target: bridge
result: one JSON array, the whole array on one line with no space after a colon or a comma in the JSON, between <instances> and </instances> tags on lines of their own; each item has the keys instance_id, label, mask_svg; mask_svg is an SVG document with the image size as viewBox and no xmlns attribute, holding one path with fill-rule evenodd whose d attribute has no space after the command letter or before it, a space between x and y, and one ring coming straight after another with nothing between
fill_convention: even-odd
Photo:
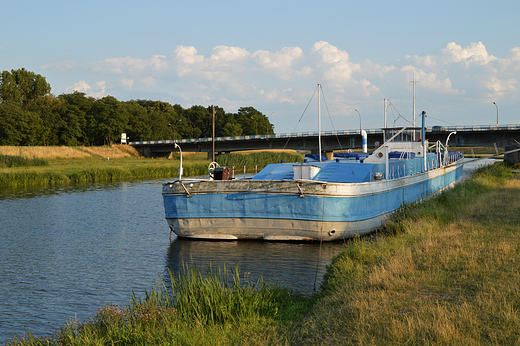
<instances>
[{"instance_id":1,"label":"bridge","mask_svg":"<svg viewBox=\"0 0 520 346\"><path fill-rule=\"evenodd\" d=\"M520 125L504 125L497 127L487 126L434 126L426 129L426 137L431 143L439 140L445 142L449 134L456 131L456 133L451 135L449 143L453 146L475 146L504 147L508 145L513 145L515 140L520 142ZM229 137L215 137L215 153L223 153L238 151L268 149L288 149L318 152L318 132L300 132L292 133L265 135L256 135ZM129 142L128 144L136 148L140 154L146 157L167 157L176 150L173 144L178 143L183 152L207 152L211 158L213 147L213 139L208 138ZM321 131L322 152L327 152L342 150L361 148L362 144L360 130L341 130L337 131ZM373 147L383 142L383 131L379 129L366 129L368 146Z\"/></svg>"}]
</instances>

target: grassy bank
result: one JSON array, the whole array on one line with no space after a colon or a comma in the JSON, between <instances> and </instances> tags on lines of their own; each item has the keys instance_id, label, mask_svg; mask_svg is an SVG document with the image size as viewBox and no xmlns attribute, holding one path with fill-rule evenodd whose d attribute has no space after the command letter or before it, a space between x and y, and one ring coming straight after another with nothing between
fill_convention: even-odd
<instances>
[{"instance_id":1,"label":"grassy bank","mask_svg":"<svg viewBox=\"0 0 520 346\"><path fill-rule=\"evenodd\" d=\"M51 185L49 184L81 183L135 179L173 178L178 177L178 170L180 162L179 153L173 153L169 159L156 159L140 157L133 147L123 145L115 145L103 147L0 147L0 186ZM264 152L260 153L236 154L219 155L216 160L222 166L227 165L236 167L240 172L245 165L248 172L263 168L267 164L281 161L292 162L302 160L302 155L288 152ZM207 175L209 162L206 153L188 153L183 154L183 177Z\"/></svg>"},{"instance_id":2,"label":"grassy bank","mask_svg":"<svg viewBox=\"0 0 520 346\"><path fill-rule=\"evenodd\" d=\"M260 282L248 283L236 273L230 276L210 275L205 278L195 271L172 278L168 291L162 283L141 298L132 298L129 307L106 306L89 322L72 321L51 339L38 339L31 336L15 341L12 345L102 345L106 344L139 345L401 345L520 345L520 178L512 174L510 167L500 163L482 169L473 177L449 191L429 200L403 208L383 231L374 237L360 238L348 243L343 252L334 259L328 269L321 293L313 297L299 297L286 290Z\"/></svg>"},{"instance_id":3,"label":"grassy bank","mask_svg":"<svg viewBox=\"0 0 520 346\"><path fill-rule=\"evenodd\" d=\"M357 240L335 259L328 271L324 293L310 316L303 321L300 336L305 344L318 345L322 344L339 345L349 344L368 345L520 345L520 226L520 179L512 175L511 168L499 163L480 170L473 178L445 194L419 205L412 205L403 209L377 242Z\"/></svg>"}]
</instances>

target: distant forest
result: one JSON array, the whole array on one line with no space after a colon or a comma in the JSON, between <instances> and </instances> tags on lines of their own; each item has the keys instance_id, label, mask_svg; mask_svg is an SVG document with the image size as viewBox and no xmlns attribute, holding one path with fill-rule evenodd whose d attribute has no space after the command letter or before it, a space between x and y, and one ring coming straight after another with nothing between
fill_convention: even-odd
<instances>
[{"instance_id":1,"label":"distant forest","mask_svg":"<svg viewBox=\"0 0 520 346\"><path fill-rule=\"evenodd\" d=\"M75 92L56 96L51 93L51 88L44 76L22 69L1 72L0 80L0 145L49 146L105 145L119 142L122 133L126 133L130 141L139 141L190 138L212 137L212 106L193 106L187 109L161 101L143 100L119 101L111 96L96 99L81 92ZM234 136L260 134L274 134L274 127L266 116L252 107L240 107L237 113L226 113L223 108L215 106L215 136Z\"/></svg>"}]
</instances>

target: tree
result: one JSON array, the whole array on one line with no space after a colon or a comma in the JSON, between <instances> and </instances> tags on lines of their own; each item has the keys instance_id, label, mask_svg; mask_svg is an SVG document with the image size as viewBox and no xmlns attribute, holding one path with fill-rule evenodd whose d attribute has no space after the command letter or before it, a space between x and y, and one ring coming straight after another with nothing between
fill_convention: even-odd
<instances>
[{"instance_id":1,"label":"tree","mask_svg":"<svg viewBox=\"0 0 520 346\"><path fill-rule=\"evenodd\" d=\"M37 145L43 130L42 122L38 114L28 111L18 104L13 102L5 102L0 104L0 145Z\"/></svg>"},{"instance_id":2,"label":"tree","mask_svg":"<svg viewBox=\"0 0 520 346\"><path fill-rule=\"evenodd\" d=\"M223 131L222 136L241 136L243 131L241 125L237 123L228 122L224 127Z\"/></svg>"},{"instance_id":3,"label":"tree","mask_svg":"<svg viewBox=\"0 0 520 346\"><path fill-rule=\"evenodd\" d=\"M108 96L95 101L91 109L91 112L96 122L95 133L96 137L95 140L95 144L111 144L122 135L120 134L126 131L128 120L128 115L125 111L120 102L112 96Z\"/></svg>"},{"instance_id":4,"label":"tree","mask_svg":"<svg viewBox=\"0 0 520 346\"><path fill-rule=\"evenodd\" d=\"M58 98L64 102L60 110L60 125L58 128L60 144L65 145L74 145L72 144L64 144L67 143L73 143L90 145L94 143L95 139L96 128L97 122L91 111L93 106L96 101L93 97L86 97L85 93L74 91L73 93L60 95Z\"/></svg>"},{"instance_id":5,"label":"tree","mask_svg":"<svg viewBox=\"0 0 520 346\"><path fill-rule=\"evenodd\" d=\"M51 90L50 86L46 81L45 77L26 70L22 67L21 69L8 71L3 71L0 76L0 103L11 102L22 105L28 109L34 101L49 94Z\"/></svg>"},{"instance_id":6,"label":"tree","mask_svg":"<svg viewBox=\"0 0 520 346\"><path fill-rule=\"evenodd\" d=\"M241 125L243 129L244 135L263 134L267 132L272 133L268 131L272 126L266 116L254 108L252 107L242 107L238 109L236 117L237 122Z\"/></svg>"}]
</instances>

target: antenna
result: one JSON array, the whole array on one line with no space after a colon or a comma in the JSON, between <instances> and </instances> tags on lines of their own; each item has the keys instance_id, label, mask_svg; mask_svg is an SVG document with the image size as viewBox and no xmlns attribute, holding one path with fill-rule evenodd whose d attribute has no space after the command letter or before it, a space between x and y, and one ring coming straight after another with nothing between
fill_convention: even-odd
<instances>
[{"instance_id":1,"label":"antenna","mask_svg":"<svg viewBox=\"0 0 520 346\"><path fill-rule=\"evenodd\" d=\"M413 66L413 80L409 82L412 83L413 83L413 108L412 112L413 126L415 129L416 125L415 121L416 115L415 117L416 111L415 103L416 85L417 81L415 79L415 66ZM412 140L414 141L416 140L415 135L415 131L416 130L412 131Z\"/></svg>"}]
</instances>

